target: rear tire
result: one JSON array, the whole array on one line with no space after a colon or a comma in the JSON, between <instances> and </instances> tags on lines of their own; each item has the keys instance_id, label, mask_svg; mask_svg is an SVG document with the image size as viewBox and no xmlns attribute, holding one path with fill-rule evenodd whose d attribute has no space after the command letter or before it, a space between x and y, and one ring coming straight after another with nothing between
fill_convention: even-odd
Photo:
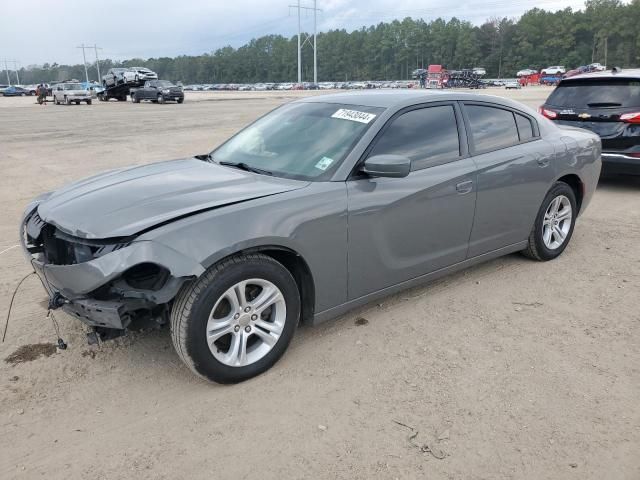
<instances>
[{"instance_id":1,"label":"rear tire","mask_svg":"<svg viewBox=\"0 0 640 480\"><path fill-rule=\"evenodd\" d=\"M182 288L175 300L171 314L171 333L174 346L181 359L196 374L206 379L220 383L237 383L260 374L273 366L284 353L292 338L300 318L300 298L297 284L288 270L273 258L260 254L248 254L231 257L209 268L201 277Z\"/></svg>"},{"instance_id":2,"label":"rear tire","mask_svg":"<svg viewBox=\"0 0 640 480\"><path fill-rule=\"evenodd\" d=\"M92 100L88 100L86 101L87 105L92 105Z\"/></svg>"},{"instance_id":3,"label":"rear tire","mask_svg":"<svg viewBox=\"0 0 640 480\"><path fill-rule=\"evenodd\" d=\"M556 258L565 250L571 239L578 211L575 193L569 185L563 182L557 182L551 188L543 201L528 240L528 247L521 252L527 257L539 261L548 261Z\"/></svg>"}]
</instances>

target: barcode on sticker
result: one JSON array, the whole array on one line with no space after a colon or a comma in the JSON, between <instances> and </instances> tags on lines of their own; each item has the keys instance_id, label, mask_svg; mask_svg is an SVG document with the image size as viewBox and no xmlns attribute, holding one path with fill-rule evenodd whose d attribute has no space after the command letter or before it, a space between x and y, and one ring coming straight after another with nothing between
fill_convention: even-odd
<instances>
[{"instance_id":1,"label":"barcode on sticker","mask_svg":"<svg viewBox=\"0 0 640 480\"><path fill-rule=\"evenodd\" d=\"M375 114L353 110L345 109L339 109L330 117L334 118L343 119L367 124L371 122L376 116Z\"/></svg>"}]
</instances>

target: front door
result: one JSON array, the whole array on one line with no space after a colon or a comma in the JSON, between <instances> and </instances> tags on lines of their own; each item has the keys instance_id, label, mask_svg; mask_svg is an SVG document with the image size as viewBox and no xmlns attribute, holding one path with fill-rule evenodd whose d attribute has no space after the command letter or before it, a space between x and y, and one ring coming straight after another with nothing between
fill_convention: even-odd
<instances>
[{"instance_id":1,"label":"front door","mask_svg":"<svg viewBox=\"0 0 640 480\"><path fill-rule=\"evenodd\" d=\"M447 103L438 103L402 112L389 122L375 140L368 157L380 154L394 154L408 156L412 161L412 171L406 178L376 178L357 176L347 182L349 216L348 231L349 299L355 299L462 261L466 258L468 243L473 221L476 194L475 183L475 162L468 156L465 142L461 142L458 126L462 121L457 105Z\"/></svg>"}]
</instances>

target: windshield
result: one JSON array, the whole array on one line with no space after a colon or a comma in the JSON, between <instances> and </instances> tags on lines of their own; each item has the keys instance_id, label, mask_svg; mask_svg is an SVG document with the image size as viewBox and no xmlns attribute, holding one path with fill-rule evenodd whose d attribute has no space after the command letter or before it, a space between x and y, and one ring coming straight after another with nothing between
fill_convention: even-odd
<instances>
[{"instance_id":1,"label":"windshield","mask_svg":"<svg viewBox=\"0 0 640 480\"><path fill-rule=\"evenodd\" d=\"M269 171L274 175L290 178L319 181L328 179L361 137L384 109L364 106L317 103L292 103L279 108L268 114L240 132L212 153L213 160L217 162L243 163L252 168Z\"/></svg>"},{"instance_id":2,"label":"windshield","mask_svg":"<svg viewBox=\"0 0 640 480\"><path fill-rule=\"evenodd\" d=\"M600 80L592 79L576 80L560 84L552 93L547 101L548 105L581 108L596 107L640 107L640 80L621 79L613 79L609 78Z\"/></svg>"},{"instance_id":3,"label":"windshield","mask_svg":"<svg viewBox=\"0 0 640 480\"><path fill-rule=\"evenodd\" d=\"M64 90L84 90L87 89L80 84L64 84L63 87Z\"/></svg>"},{"instance_id":4,"label":"windshield","mask_svg":"<svg viewBox=\"0 0 640 480\"><path fill-rule=\"evenodd\" d=\"M168 81L164 81L160 80L162 81L157 81L151 85L159 87L169 87L176 86L171 83L173 82Z\"/></svg>"}]
</instances>

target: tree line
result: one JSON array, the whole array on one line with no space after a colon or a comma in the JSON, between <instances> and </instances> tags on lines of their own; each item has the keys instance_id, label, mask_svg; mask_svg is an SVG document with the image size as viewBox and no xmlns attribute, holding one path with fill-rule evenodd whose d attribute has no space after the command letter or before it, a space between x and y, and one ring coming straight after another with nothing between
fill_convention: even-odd
<instances>
[{"instance_id":1,"label":"tree line","mask_svg":"<svg viewBox=\"0 0 640 480\"><path fill-rule=\"evenodd\" d=\"M525 68L538 69L553 65L564 65L569 68L594 62L623 67L639 66L640 59L640 0L623 3L619 0L588 0L583 10L565 9L553 12L538 8L531 9L517 19L494 17L478 26L456 18L427 20L409 18L381 23L349 32L341 29L318 33L318 81L385 80L410 78L412 70L439 63L449 69L485 67L488 77L514 77L517 70ZM296 81L297 77L297 36L267 35L252 40L238 48L227 46L202 55L142 59L136 58L124 61L102 60L99 65L103 74L111 67L146 66L159 74L160 78L188 83L239 83ZM20 81L25 84L85 78L84 65L60 65L55 63L19 69ZM313 50L307 44L303 51L303 81L311 81L313 77ZM89 79L98 78L94 63L90 68ZM3 72L0 82L7 76Z\"/></svg>"}]
</instances>

